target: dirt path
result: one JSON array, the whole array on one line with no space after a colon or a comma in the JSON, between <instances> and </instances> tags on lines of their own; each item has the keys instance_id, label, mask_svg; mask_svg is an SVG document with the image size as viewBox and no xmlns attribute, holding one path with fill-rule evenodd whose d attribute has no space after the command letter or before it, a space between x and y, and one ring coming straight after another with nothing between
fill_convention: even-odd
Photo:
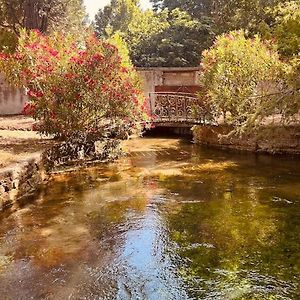
<instances>
[{"instance_id":1,"label":"dirt path","mask_svg":"<svg viewBox=\"0 0 300 300\"><path fill-rule=\"evenodd\" d=\"M7 167L8 165L17 163L27 159L34 155L41 152L44 149L50 144L50 140L42 137L35 132L31 131L22 131L0 130L0 168Z\"/></svg>"},{"instance_id":2,"label":"dirt path","mask_svg":"<svg viewBox=\"0 0 300 300\"><path fill-rule=\"evenodd\" d=\"M32 131L32 126L34 123L34 119L23 116L8 116L6 117L0 117L0 168L3 168L26 160L40 152L46 147L50 144L50 140L44 137L42 137L36 132Z\"/></svg>"},{"instance_id":3,"label":"dirt path","mask_svg":"<svg viewBox=\"0 0 300 300\"><path fill-rule=\"evenodd\" d=\"M31 118L26 116L20 115L16 116L0 116L0 130L16 130L27 131L31 131L34 123L34 120Z\"/></svg>"}]
</instances>

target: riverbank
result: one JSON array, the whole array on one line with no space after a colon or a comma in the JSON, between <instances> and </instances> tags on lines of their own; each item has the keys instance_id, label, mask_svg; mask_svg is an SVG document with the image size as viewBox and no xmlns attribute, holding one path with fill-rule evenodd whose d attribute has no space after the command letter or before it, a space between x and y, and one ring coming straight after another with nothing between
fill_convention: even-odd
<instances>
[{"instance_id":1,"label":"riverbank","mask_svg":"<svg viewBox=\"0 0 300 300\"><path fill-rule=\"evenodd\" d=\"M227 136L232 129L225 125L220 125L218 126L195 126L193 130L193 137L196 144L203 145L225 149L239 150L264 153L275 154L300 155L300 126L296 125L283 127L284 126L264 126L254 133L244 135L240 137L234 136Z\"/></svg>"},{"instance_id":2,"label":"riverbank","mask_svg":"<svg viewBox=\"0 0 300 300\"><path fill-rule=\"evenodd\" d=\"M43 152L52 145L52 141L44 137L33 131L29 131L29 126L32 122L31 120L23 118L22 119L13 117L12 119L6 118L1 118L0 123L0 146L0 211L10 206L19 199L28 195L36 190L38 186L46 180L46 174L44 171L42 159Z\"/></svg>"},{"instance_id":3,"label":"riverbank","mask_svg":"<svg viewBox=\"0 0 300 300\"><path fill-rule=\"evenodd\" d=\"M22 116L0 118L0 211L17 203L20 199L32 194L38 189L40 185L46 183L49 177L47 170L53 167L62 167L61 170L65 170L64 162L71 163L71 168L74 168L74 162L80 162L81 164L92 163L95 161L110 161L118 157L120 153L119 142L109 140L97 142L93 156L87 159L80 159L82 146L81 144L76 147L75 152L70 155L68 147L74 149L73 144L68 145L68 143L54 144L52 140L41 136L36 132L32 131L33 120ZM202 127L197 125L193 131L195 143L205 145L227 149L245 150L253 152L265 152L275 154L279 153L283 154L296 155L300 154L300 132L299 127L295 126L284 128L281 127L271 128L264 127L269 132L266 136L262 130L259 135L246 135L241 138L233 137L229 138L223 137L228 133L230 129L224 126L215 127L209 126ZM134 140L122 142L121 148L127 153L129 144L131 151L137 151L147 151L149 140L145 138L141 144L141 139L134 139ZM159 145L160 150L165 145Z\"/></svg>"},{"instance_id":4,"label":"riverbank","mask_svg":"<svg viewBox=\"0 0 300 300\"><path fill-rule=\"evenodd\" d=\"M0 117L0 211L13 206L18 207L19 201L35 193L41 186L47 182L51 174L60 170L65 171L67 166L70 168L76 168L83 165L98 162L115 160L121 153L118 140L112 139L107 139L86 141L82 138L78 138L70 141L62 142L56 142L52 139L41 135L31 129L34 123L33 119L22 116L13 116L11 117Z\"/></svg>"}]
</instances>

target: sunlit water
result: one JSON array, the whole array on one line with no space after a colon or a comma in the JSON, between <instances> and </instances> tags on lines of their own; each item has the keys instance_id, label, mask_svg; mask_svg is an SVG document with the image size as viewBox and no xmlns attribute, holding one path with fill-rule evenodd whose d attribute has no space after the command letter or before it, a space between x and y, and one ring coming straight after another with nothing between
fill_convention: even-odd
<instances>
[{"instance_id":1,"label":"sunlit water","mask_svg":"<svg viewBox=\"0 0 300 300\"><path fill-rule=\"evenodd\" d=\"M0 299L154 299L211 299L215 300L240 299L300 299L299 282L300 274L300 160L289 158L237 153L201 148L177 140L145 139L128 142L129 155L114 163L56 176L48 186L37 195L34 202L11 214L5 213L0 219Z\"/></svg>"}]
</instances>

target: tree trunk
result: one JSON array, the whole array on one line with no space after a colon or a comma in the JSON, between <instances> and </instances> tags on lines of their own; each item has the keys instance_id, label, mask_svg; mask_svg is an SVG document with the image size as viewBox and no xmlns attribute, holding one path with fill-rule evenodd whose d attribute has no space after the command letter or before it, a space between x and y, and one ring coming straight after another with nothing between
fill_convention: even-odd
<instances>
[{"instance_id":1,"label":"tree trunk","mask_svg":"<svg viewBox=\"0 0 300 300\"><path fill-rule=\"evenodd\" d=\"M24 27L30 30L33 29L37 29L43 33L47 31L48 23L48 18L49 8L42 4L40 0L25 0L24 3Z\"/></svg>"}]
</instances>

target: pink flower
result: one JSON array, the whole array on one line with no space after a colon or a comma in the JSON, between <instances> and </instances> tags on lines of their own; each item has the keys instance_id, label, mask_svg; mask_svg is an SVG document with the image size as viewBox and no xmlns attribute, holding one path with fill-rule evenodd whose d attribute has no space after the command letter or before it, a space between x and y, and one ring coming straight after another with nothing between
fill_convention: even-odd
<instances>
[{"instance_id":1,"label":"pink flower","mask_svg":"<svg viewBox=\"0 0 300 300\"><path fill-rule=\"evenodd\" d=\"M35 108L36 110L35 106L29 103L26 103L23 109L22 114L27 115L33 115L35 112Z\"/></svg>"},{"instance_id":2,"label":"pink flower","mask_svg":"<svg viewBox=\"0 0 300 300\"><path fill-rule=\"evenodd\" d=\"M104 59L102 58L104 58L102 54L96 53L98 54L96 54L92 56L92 60L96 61L100 61Z\"/></svg>"},{"instance_id":3,"label":"pink flower","mask_svg":"<svg viewBox=\"0 0 300 300\"><path fill-rule=\"evenodd\" d=\"M36 91L29 89L27 89L26 92L27 95L31 97L38 98L43 97L44 93L40 91Z\"/></svg>"},{"instance_id":4,"label":"pink flower","mask_svg":"<svg viewBox=\"0 0 300 300\"><path fill-rule=\"evenodd\" d=\"M0 59L4 59L4 60L10 57L5 53L2 53L1 51L0 55Z\"/></svg>"},{"instance_id":5,"label":"pink flower","mask_svg":"<svg viewBox=\"0 0 300 300\"><path fill-rule=\"evenodd\" d=\"M51 49L50 51L49 49L49 53L54 57L57 57L59 53L58 52L58 51Z\"/></svg>"}]
</instances>

